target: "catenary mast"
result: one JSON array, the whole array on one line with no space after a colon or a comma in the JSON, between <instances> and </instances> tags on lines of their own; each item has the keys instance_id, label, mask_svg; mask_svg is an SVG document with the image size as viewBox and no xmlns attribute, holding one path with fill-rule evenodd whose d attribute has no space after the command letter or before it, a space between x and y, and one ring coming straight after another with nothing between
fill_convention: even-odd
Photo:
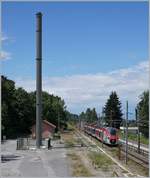
<instances>
[{"instance_id":1,"label":"catenary mast","mask_svg":"<svg viewBox=\"0 0 150 178\"><path fill-rule=\"evenodd\" d=\"M42 138L41 134L42 128L42 106L41 102L42 98L42 13L40 12L39 11L36 15L36 144L37 148L41 148L40 147L42 143Z\"/></svg>"}]
</instances>

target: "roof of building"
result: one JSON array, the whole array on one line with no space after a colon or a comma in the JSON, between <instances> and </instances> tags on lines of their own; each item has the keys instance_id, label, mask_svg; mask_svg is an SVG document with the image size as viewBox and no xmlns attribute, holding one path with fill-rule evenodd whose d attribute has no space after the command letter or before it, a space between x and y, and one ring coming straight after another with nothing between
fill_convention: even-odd
<instances>
[{"instance_id":1,"label":"roof of building","mask_svg":"<svg viewBox=\"0 0 150 178\"><path fill-rule=\"evenodd\" d=\"M56 128L56 126L48 121L46 120L42 120L42 122L54 128ZM33 126L37 125L35 124L37 123L33 124Z\"/></svg>"},{"instance_id":2,"label":"roof of building","mask_svg":"<svg viewBox=\"0 0 150 178\"><path fill-rule=\"evenodd\" d=\"M55 125L51 123L46 120L43 120L43 122L55 128L57 127Z\"/></svg>"}]
</instances>

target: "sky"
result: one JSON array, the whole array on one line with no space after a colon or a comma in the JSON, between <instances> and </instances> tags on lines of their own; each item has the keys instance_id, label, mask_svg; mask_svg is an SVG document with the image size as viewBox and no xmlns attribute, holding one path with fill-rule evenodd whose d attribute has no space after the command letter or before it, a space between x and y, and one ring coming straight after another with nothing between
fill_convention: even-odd
<instances>
[{"instance_id":1,"label":"sky","mask_svg":"<svg viewBox=\"0 0 150 178\"><path fill-rule=\"evenodd\" d=\"M36 73L35 66L35 29L36 25L35 20L35 14L40 11L43 15L43 47L42 68L43 90L62 97L65 101L67 108L70 112L78 114L86 110L87 107L95 107L97 112L100 113L109 96L112 91L116 91L122 104L122 110L124 114L127 99L129 103L129 111L134 114L134 110L139 100L139 95L148 88L148 2L83 2L22 2L2 2L2 49L1 53L2 65L2 74L15 81L17 87L22 87L28 91L33 91L36 89L35 80Z\"/></svg>"}]
</instances>

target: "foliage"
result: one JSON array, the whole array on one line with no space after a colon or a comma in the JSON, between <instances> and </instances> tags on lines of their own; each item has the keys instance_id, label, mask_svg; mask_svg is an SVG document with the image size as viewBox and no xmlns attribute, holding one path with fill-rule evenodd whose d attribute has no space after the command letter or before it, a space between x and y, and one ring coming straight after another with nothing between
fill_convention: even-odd
<instances>
[{"instance_id":1,"label":"foliage","mask_svg":"<svg viewBox=\"0 0 150 178\"><path fill-rule=\"evenodd\" d=\"M2 135L6 135L8 139L9 138L14 138L30 134L32 125L35 123L36 115L36 92L31 92L29 93L22 88L15 88L15 82L6 78L6 77L2 76L2 129ZM42 92L42 118L47 120L52 123L58 127L58 122L60 126L61 127L66 128L67 126L66 108L64 100L57 96L51 95L46 92Z\"/></svg>"},{"instance_id":2,"label":"foliage","mask_svg":"<svg viewBox=\"0 0 150 178\"><path fill-rule=\"evenodd\" d=\"M15 89L15 85L14 81L10 80L9 81L6 77L2 76L1 75L2 89L2 128L3 126L2 132L2 136L4 133L7 137L7 134L8 132L13 133L14 126L13 126L9 128L10 123L12 122L11 120L12 116L14 116L13 106L14 104L15 99L14 96Z\"/></svg>"},{"instance_id":3,"label":"foliage","mask_svg":"<svg viewBox=\"0 0 150 178\"><path fill-rule=\"evenodd\" d=\"M141 94L143 95L140 95L140 100L137 106L138 112L138 116L140 124L140 132L142 132L143 133L145 137L149 137L149 91L145 91Z\"/></svg>"},{"instance_id":4,"label":"foliage","mask_svg":"<svg viewBox=\"0 0 150 178\"><path fill-rule=\"evenodd\" d=\"M77 124L79 120L79 116L77 114L73 114L68 111L66 111L66 119L68 122L68 124L75 125Z\"/></svg>"},{"instance_id":5,"label":"foliage","mask_svg":"<svg viewBox=\"0 0 150 178\"><path fill-rule=\"evenodd\" d=\"M88 108L87 109L85 113L83 112L81 112L80 116L79 114L79 118L83 121L87 121L86 122L90 123L94 122L98 120L98 118L95 108L92 109Z\"/></svg>"},{"instance_id":6,"label":"foliage","mask_svg":"<svg viewBox=\"0 0 150 178\"><path fill-rule=\"evenodd\" d=\"M7 79L6 77L2 76L2 127L3 125L2 136L4 133L7 137L12 138L19 136L25 135L30 133L30 129L32 125L33 114L32 109L32 104L29 95L26 91L21 88L16 89L15 87L15 83L11 80Z\"/></svg>"},{"instance_id":7,"label":"foliage","mask_svg":"<svg viewBox=\"0 0 150 178\"><path fill-rule=\"evenodd\" d=\"M121 102L120 102L116 92L114 91L115 92L111 92L111 93L108 100L107 101L104 107L103 111L105 115L105 119L108 125L116 128L120 128L120 124L122 121L122 115L121 106Z\"/></svg>"}]
</instances>

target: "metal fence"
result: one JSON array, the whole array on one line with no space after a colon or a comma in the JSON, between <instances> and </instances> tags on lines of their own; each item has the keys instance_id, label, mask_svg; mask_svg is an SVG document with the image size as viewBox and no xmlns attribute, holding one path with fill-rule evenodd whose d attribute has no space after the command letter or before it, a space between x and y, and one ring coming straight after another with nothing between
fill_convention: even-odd
<instances>
[{"instance_id":1,"label":"metal fence","mask_svg":"<svg viewBox=\"0 0 150 178\"><path fill-rule=\"evenodd\" d=\"M28 138L18 138L17 140L17 144L16 149L19 150L26 150L34 148L36 148L36 139ZM48 146L48 140L46 139L42 139L42 146L43 148L47 148Z\"/></svg>"}]
</instances>

